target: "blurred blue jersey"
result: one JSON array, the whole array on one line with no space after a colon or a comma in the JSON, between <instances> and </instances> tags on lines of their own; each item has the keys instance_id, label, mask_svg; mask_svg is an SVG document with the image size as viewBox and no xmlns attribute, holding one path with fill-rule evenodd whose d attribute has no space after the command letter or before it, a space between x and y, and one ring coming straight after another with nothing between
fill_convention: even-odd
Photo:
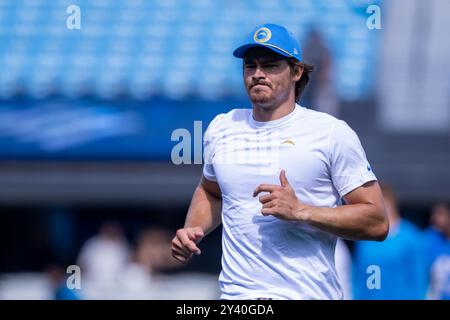
<instances>
[{"instance_id":1,"label":"blurred blue jersey","mask_svg":"<svg viewBox=\"0 0 450 320\"><path fill-rule=\"evenodd\" d=\"M399 299L425 299L427 284L427 275L424 251L425 247L424 242L424 238L422 232L411 223L405 220L401 220L396 227L392 226L387 239L383 242L361 241L356 243L355 248L355 255L353 273L353 277L354 299L386 299L390 300ZM368 267L373 265L378 266L380 270L381 288L368 289L367 281L371 274L367 272Z\"/></svg>"},{"instance_id":2,"label":"blurred blue jersey","mask_svg":"<svg viewBox=\"0 0 450 320\"><path fill-rule=\"evenodd\" d=\"M427 269L429 273L430 284L428 292L428 297L431 299L439 299L450 300L450 240L437 230L433 228L428 228L425 234L426 245Z\"/></svg>"}]
</instances>

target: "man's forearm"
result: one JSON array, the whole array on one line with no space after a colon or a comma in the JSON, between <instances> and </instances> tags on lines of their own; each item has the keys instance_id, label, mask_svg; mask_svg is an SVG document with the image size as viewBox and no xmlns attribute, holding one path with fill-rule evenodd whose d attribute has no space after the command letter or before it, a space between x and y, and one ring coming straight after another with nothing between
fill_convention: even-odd
<instances>
[{"instance_id":1,"label":"man's forearm","mask_svg":"<svg viewBox=\"0 0 450 320\"><path fill-rule=\"evenodd\" d=\"M353 204L349 205L345 205L332 208L315 207L311 206L299 211L299 220L304 221L315 227L334 234L340 237L351 240L374 240L381 241L385 239L388 228L388 222L384 215L377 206L370 204Z\"/></svg>"},{"instance_id":2,"label":"man's forearm","mask_svg":"<svg viewBox=\"0 0 450 320\"><path fill-rule=\"evenodd\" d=\"M192 198L188 211L184 227L201 227L203 230L205 235L212 231L221 223L221 219L222 199L215 196L206 191L201 184L196 188L196 189Z\"/></svg>"}]
</instances>

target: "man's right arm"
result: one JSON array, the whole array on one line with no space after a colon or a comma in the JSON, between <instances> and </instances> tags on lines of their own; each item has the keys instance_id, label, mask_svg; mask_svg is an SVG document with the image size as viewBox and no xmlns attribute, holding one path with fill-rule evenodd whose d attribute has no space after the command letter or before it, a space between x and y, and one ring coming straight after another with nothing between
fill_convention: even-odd
<instances>
[{"instance_id":1,"label":"man's right arm","mask_svg":"<svg viewBox=\"0 0 450 320\"><path fill-rule=\"evenodd\" d=\"M201 252L197 245L203 237L213 231L221 222L222 196L219 185L215 182L208 180L203 175L200 182L196 189L192 198L188 211L184 227L178 230L172 241L172 253L173 257L182 262L187 262L195 254L199 255Z\"/></svg>"}]
</instances>

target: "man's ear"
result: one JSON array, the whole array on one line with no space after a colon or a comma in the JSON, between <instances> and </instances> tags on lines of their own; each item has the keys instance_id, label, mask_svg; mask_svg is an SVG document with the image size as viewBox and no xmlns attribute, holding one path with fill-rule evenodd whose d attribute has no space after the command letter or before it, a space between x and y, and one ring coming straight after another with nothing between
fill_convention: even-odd
<instances>
[{"instance_id":1,"label":"man's ear","mask_svg":"<svg viewBox=\"0 0 450 320\"><path fill-rule=\"evenodd\" d=\"M296 63L294 66L294 72L293 79L295 82L300 80L304 70L303 64L302 66L300 63Z\"/></svg>"}]
</instances>

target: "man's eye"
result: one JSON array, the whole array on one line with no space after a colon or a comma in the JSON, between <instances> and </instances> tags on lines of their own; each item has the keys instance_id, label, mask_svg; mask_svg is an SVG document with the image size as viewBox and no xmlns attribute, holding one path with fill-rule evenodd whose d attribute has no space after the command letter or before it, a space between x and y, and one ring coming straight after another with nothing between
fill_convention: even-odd
<instances>
[{"instance_id":1,"label":"man's eye","mask_svg":"<svg viewBox=\"0 0 450 320\"><path fill-rule=\"evenodd\" d=\"M276 64L266 64L265 67L270 68L276 67L278 65Z\"/></svg>"}]
</instances>

